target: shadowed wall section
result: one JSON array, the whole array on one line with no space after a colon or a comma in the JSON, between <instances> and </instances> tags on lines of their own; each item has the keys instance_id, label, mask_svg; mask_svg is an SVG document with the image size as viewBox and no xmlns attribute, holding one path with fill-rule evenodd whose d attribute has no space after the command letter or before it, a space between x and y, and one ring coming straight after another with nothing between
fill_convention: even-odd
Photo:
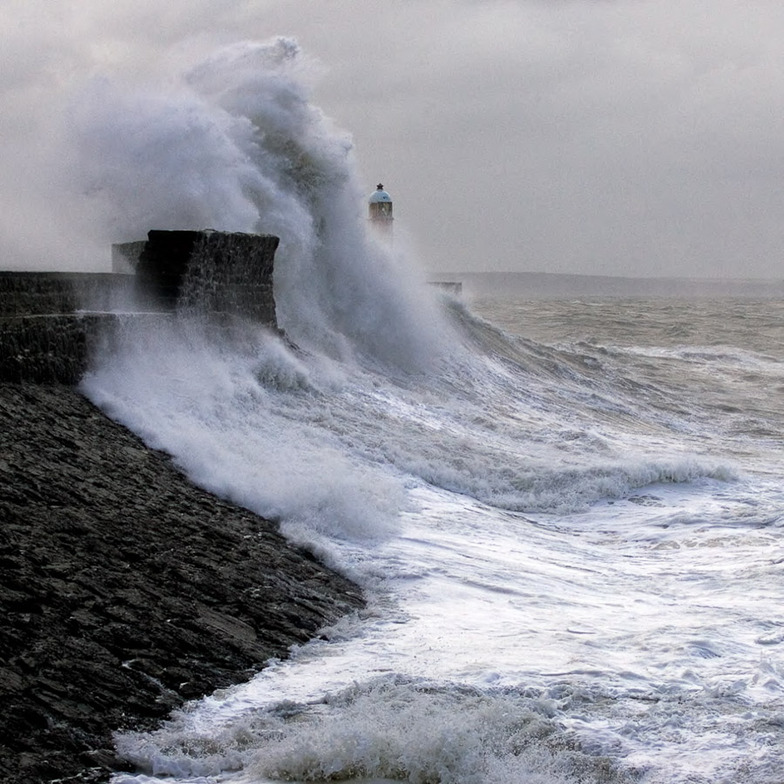
<instances>
[{"instance_id":1,"label":"shadowed wall section","mask_svg":"<svg viewBox=\"0 0 784 784\"><path fill-rule=\"evenodd\" d=\"M92 350L115 329L120 312L125 317L168 317L177 309L198 309L210 314L229 314L244 317L272 327L277 327L273 289L274 257L279 241L275 236L205 231L166 231L150 230L147 241L114 246L113 257L120 256L131 274L0 272L0 381L76 384L86 368Z\"/></svg>"},{"instance_id":2,"label":"shadowed wall section","mask_svg":"<svg viewBox=\"0 0 784 784\"><path fill-rule=\"evenodd\" d=\"M152 298L153 302L166 308L183 307L198 308L209 313L231 313L245 316L269 325L276 325L273 285L274 255L280 240L275 236L207 231L168 231L152 230L139 257L136 275L140 295Z\"/></svg>"}]
</instances>

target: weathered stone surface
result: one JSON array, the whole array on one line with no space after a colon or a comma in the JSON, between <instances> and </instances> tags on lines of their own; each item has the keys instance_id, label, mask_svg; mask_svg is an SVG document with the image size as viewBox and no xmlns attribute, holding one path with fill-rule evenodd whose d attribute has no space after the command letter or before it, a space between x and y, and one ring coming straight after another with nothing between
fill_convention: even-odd
<instances>
[{"instance_id":1,"label":"weathered stone surface","mask_svg":"<svg viewBox=\"0 0 784 784\"><path fill-rule=\"evenodd\" d=\"M0 381L76 384L86 368L92 350L114 327L115 316L107 311L126 310L134 295L133 278L125 275L77 273L0 272Z\"/></svg>"},{"instance_id":2,"label":"weathered stone surface","mask_svg":"<svg viewBox=\"0 0 784 784\"><path fill-rule=\"evenodd\" d=\"M111 315L88 315L66 314L45 316L41 315L0 318L0 381L29 381L39 383L55 383L76 384L86 368L92 346L98 338L100 325L112 319Z\"/></svg>"},{"instance_id":3,"label":"weathered stone surface","mask_svg":"<svg viewBox=\"0 0 784 784\"><path fill-rule=\"evenodd\" d=\"M272 283L274 256L280 240L276 236L208 231L177 231L151 230L135 270L140 298L164 307L197 307L207 313L224 312L238 314L272 325L276 324Z\"/></svg>"},{"instance_id":4,"label":"weathered stone surface","mask_svg":"<svg viewBox=\"0 0 784 784\"><path fill-rule=\"evenodd\" d=\"M51 780L102 780L117 765L111 741L112 730L153 725L182 701L247 678L270 657L285 655L290 645L311 638L320 627L363 603L354 585L315 562L309 554L286 543L273 524L190 485L164 455L149 450L131 433L108 419L72 388L0 383L0 769L7 784L34 784Z\"/></svg>"},{"instance_id":5,"label":"weathered stone surface","mask_svg":"<svg viewBox=\"0 0 784 784\"><path fill-rule=\"evenodd\" d=\"M134 291L134 276L103 273L67 273L43 272L0 271L0 318L21 316L70 314L78 310L101 311L113 310L130 301Z\"/></svg>"},{"instance_id":6,"label":"weathered stone surface","mask_svg":"<svg viewBox=\"0 0 784 784\"><path fill-rule=\"evenodd\" d=\"M279 238L267 235L193 231L150 231L148 241L117 246L143 248L136 267L137 275L93 273L0 272L0 381L74 384L82 377L94 347L112 336L119 312L127 319L129 311L140 313L152 309L169 313L176 308L204 313L221 325L226 317L251 319L273 328L277 327L273 286L273 264Z\"/></svg>"}]
</instances>

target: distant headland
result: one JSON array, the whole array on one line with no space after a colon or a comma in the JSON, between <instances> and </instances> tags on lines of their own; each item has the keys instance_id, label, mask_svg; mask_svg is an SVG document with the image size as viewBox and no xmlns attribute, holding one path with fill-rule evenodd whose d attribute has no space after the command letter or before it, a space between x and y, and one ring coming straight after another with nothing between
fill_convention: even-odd
<instances>
[{"instance_id":1,"label":"distant headland","mask_svg":"<svg viewBox=\"0 0 784 784\"><path fill-rule=\"evenodd\" d=\"M767 299L784 297L784 280L728 278L692 278L656 277L644 278L592 275L580 275L539 272L454 272L440 274L440 279L446 281L462 281L464 293L470 296L516 297L535 299L553 299L579 297L608 297L692 299L719 298Z\"/></svg>"}]
</instances>

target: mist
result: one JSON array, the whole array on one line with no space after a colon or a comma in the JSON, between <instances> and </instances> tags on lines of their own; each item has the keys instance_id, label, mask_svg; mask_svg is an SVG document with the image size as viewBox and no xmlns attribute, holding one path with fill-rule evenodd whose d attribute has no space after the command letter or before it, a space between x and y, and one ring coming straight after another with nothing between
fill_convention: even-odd
<instances>
[{"instance_id":1,"label":"mist","mask_svg":"<svg viewBox=\"0 0 784 784\"><path fill-rule=\"evenodd\" d=\"M357 172L356 213L364 215L364 199L380 180L395 200L396 236L430 272L526 271L637 277L781 278L784 145L778 127L784 95L780 42L784 29L784 8L765 2L610 2L457 2L392 0L382 7L353 0L334 5L251 0L215 4L191 0L111 4L9 0L0 10L1 130L4 154L0 158L0 266L12 269L109 269L109 243L140 237L147 229L219 222L214 228L246 230L254 215L241 219L243 191L259 185L251 171L229 191L216 185L220 170L242 168L241 150L223 143L240 133L237 114L228 111L217 125L199 126L180 87L190 70L221 47L283 35L295 39L302 51L309 99L344 136ZM157 113L181 120L169 134L142 139L132 120ZM125 157L105 146L94 129L115 117L125 118L115 131ZM143 173L129 193L110 187L130 166ZM200 152L212 143L208 166Z\"/></svg>"}]
</instances>

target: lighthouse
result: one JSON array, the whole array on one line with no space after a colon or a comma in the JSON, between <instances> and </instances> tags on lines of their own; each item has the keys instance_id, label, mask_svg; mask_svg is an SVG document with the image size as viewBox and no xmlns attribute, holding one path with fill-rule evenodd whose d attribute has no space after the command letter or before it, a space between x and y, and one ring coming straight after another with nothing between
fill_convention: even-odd
<instances>
[{"instance_id":1,"label":"lighthouse","mask_svg":"<svg viewBox=\"0 0 784 784\"><path fill-rule=\"evenodd\" d=\"M377 231L378 235L390 241L392 238L393 214L393 203L389 193L384 188L382 184L378 184L376 189L369 198L368 202L369 218L374 229Z\"/></svg>"}]
</instances>

